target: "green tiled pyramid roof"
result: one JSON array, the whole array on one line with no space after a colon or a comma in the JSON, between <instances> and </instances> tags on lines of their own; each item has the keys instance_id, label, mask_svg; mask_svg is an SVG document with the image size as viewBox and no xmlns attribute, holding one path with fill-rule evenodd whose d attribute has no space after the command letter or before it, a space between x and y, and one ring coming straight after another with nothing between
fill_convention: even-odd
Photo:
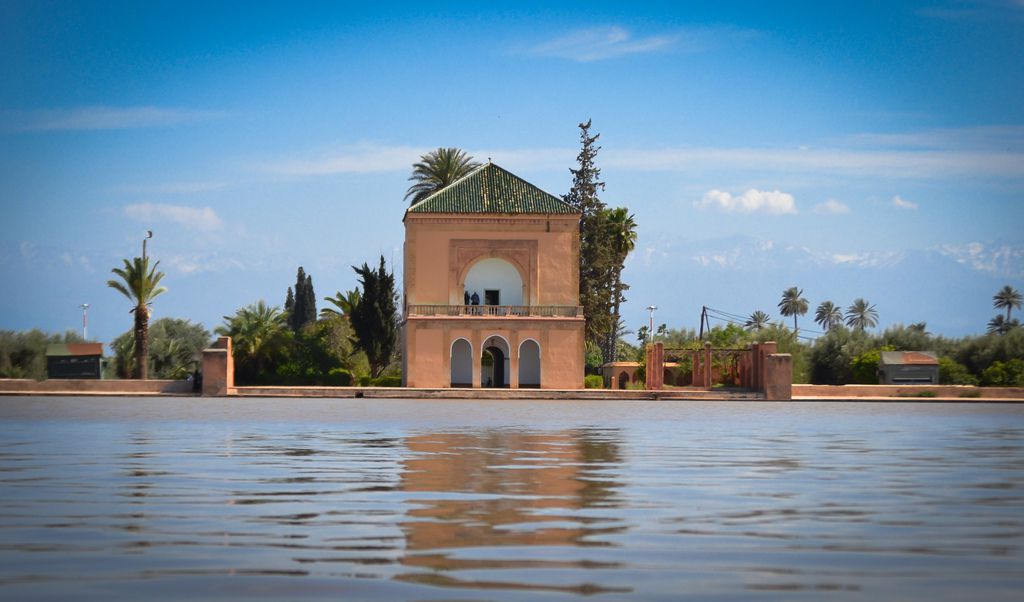
<instances>
[{"instance_id":1,"label":"green tiled pyramid roof","mask_svg":"<svg viewBox=\"0 0 1024 602\"><path fill-rule=\"evenodd\" d=\"M489 162L475 169L467 175L409 208L408 213L485 213L508 214L570 214L579 213L572 206L496 165Z\"/></svg>"}]
</instances>

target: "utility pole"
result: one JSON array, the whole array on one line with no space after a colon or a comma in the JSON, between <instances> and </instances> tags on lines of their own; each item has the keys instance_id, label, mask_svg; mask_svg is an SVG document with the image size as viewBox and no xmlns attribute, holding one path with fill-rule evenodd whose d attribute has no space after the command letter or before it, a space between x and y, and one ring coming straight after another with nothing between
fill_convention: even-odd
<instances>
[{"instance_id":1,"label":"utility pole","mask_svg":"<svg viewBox=\"0 0 1024 602\"><path fill-rule=\"evenodd\" d=\"M649 325L649 329L648 333L650 342L653 342L654 338L654 321L653 317L654 315L654 311L658 309L658 307L654 305L651 305L646 308L649 312L650 318Z\"/></svg>"},{"instance_id":2,"label":"utility pole","mask_svg":"<svg viewBox=\"0 0 1024 602\"><path fill-rule=\"evenodd\" d=\"M146 244L147 240L153 237L153 233L151 230L147 230L147 236L143 239L142 250L142 257L144 261L146 258Z\"/></svg>"},{"instance_id":3,"label":"utility pole","mask_svg":"<svg viewBox=\"0 0 1024 602\"><path fill-rule=\"evenodd\" d=\"M83 341L88 341L87 330L88 323L87 314L88 309L90 305L88 303L84 303L79 306L83 311L82 334Z\"/></svg>"}]
</instances>

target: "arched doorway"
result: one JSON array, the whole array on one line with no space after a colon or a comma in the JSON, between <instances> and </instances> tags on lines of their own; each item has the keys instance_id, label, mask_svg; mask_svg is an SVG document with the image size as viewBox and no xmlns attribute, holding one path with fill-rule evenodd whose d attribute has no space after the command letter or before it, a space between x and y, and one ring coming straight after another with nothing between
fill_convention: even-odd
<instances>
[{"instance_id":1,"label":"arched doorway","mask_svg":"<svg viewBox=\"0 0 1024 602\"><path fill-rule=\"evenodd\" d=\"M472 387L472 376L473 371L472 364L472 346L466 339L460 338L453 342L451 347L450 368L450 387Z\"/></svg>"},{"instance_id":2,"label":"arched doorway","mask_svg":"<svg viewBox=\"0 0 1024 602\"><path fill-rule=\"evenodd\" d=\"M501 336L492 336L485 340L481 355L481 387L505 388L509 386L508 378L510 361L509 345Z\"/></svg>"},{"instance_id":3,"label":"arched doorway","mask_svg":"<svg viewBox=\"0 0 1024 602\"><path fill-rule=\"evenodd\" d=\"M618 385L619 389L626 389L630 381L629 374L625 371L621 371L618 377Z\"/></svg>"},{"instance_id":4,"label":"arched doorway","mask_svg":"<svg viewBox=\"0 0 1024 602\"><path fill-rule=\"evenodd\" d=\"M541 376L540 348L538 343L530 338L521 343L519 350L519 359L518 363L519 377L519 388L540 388Z\"/></svg>"}]
</instances>

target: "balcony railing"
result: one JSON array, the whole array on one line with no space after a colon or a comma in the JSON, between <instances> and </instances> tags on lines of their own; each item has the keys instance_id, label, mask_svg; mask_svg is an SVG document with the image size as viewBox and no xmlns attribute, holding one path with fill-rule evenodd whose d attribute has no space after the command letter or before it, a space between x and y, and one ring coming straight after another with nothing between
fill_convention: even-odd
<instances>
[{"instance_id":1,"label":"balcony railing","mask_svg":"<svg viewBox=\"0 0 1024 602\"><path fill-rule=\"evenodd\" d=\"M417 304L407 306L406 316L477 316L500 317L583 317L582 306L517 306L495 305L453 305Z\"/></svg>"}]
</instances>

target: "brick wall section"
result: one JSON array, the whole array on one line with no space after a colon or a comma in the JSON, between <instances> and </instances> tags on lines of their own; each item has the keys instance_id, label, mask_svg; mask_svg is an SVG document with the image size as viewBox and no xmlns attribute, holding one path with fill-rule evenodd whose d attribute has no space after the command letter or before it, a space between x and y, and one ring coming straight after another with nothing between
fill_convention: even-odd
<instances>
[{"instance_id":1,"label":"brick wall section","mask_svg":"<svg viewBox=\"0 0 1024 602\"><path fill-rule=\"evenodd\" d=\"M968 400L979 395L986 399L1024 399L1024 387L982 387L947 385L845 385L841 386L798 384L794 384L791 389L795 397L818 398L855 398L886 397L890 398L905 397L912 398L924 392L934 393L935 397L946 398L964 398Z\"/></svg>"},{"instance_id":2,"label":"brick wall section","mask_svg":"<svg viewBox=\"0 0 1024 602\"><path fill-rule=\"evenodd\" d=\"M51 394L128 395L185 394L192 392L192 383L182 380L106 380L84 379L50 379L42 381L27 379L0 379L0 394Z\"/></svg>"}]
</instances>

